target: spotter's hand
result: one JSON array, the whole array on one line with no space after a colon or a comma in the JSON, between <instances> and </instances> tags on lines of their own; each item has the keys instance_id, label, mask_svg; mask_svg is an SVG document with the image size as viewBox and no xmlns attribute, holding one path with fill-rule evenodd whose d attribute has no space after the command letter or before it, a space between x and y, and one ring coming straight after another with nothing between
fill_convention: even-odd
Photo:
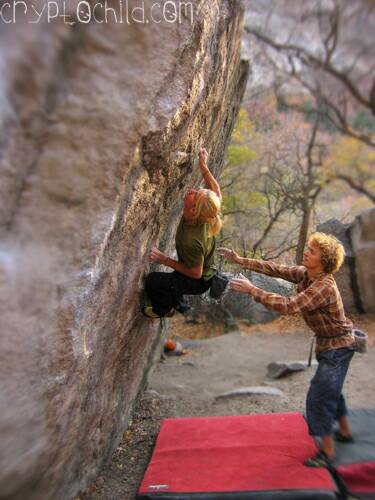
<instances>
[{"instance_id":1,"label":"spotter's hand","mask_svg":"<svg viewBox=\"0 0 375 500\"><path fill-rule=\"evenodd\" d=\"M163 253L155 247L153 247L150 252L150 261L161 264L165 264L168 258L168 256Z\"/></svg>"},{"instance_id":2,"label":"spotter's hand","mask_svg":"<svg viewBox=\"0 0 375 500\"><path fill-rule=\"evenodd\" d=\"M239 256L234 250L223 247L217 249L217 253L221 256L225 258L227 260L231 262L237 262L239 258Z\"/></svg>"},{"instance_id":3,"label":"spotter's hand","mask_svg":"<svg viewBox=\"0 0 375 500\"><path fill-rule=\"evenodd\" d=\"M246 277L241 274L240 273L240 278L231 280L230 285L232 289L238 292L243 293L247 293L247 294L251 293L252 288L252 284Z\"/></svg>"}]
</instances>

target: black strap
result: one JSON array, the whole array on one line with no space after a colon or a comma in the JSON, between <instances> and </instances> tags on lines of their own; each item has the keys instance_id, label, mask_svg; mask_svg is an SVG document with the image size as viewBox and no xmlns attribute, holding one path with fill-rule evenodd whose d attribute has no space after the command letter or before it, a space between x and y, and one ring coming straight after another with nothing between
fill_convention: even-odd
<instances>
[{"instance_id":1,"label":"black strap","mask_svg":"<svg viewBox=\"0 0 375 500\"><path fill-rule=\"evenodd\" d=\"M341 499L339 500L349 500L349 498L357 499L359 498L352 493L335 467L330 462L327 464L327 468L335 482L338 488L340 494L339 498Z\"/></svg>"},{"instance_id":2,"label":"black strap","mask_svg":"<svg viewBox=\"0 0 375 500\"><path fill-rule=\"evenodd\" d=\"M310 348L309 359L308 357L308 362L307 366L310 367L312 362L313 346L314 346L315 336L313 336Z\"/></svg>"},{"instance_id":3,"label":"black strap","mask_svg":"<svg viewBox=\"0 0 375 500\"><path fill-rule=\"evenodd\" d=\"M223 271L223 267L225 259L224 260L224 256L220 256L219 260L218 271L221 272Z\"/></svg>"},{"instance_id":4,"label":"black strap","mask_svg":"<svg viewBox=\"0 0 375 500\"><path fill-rule=\"evenodd\" d=\"M332 339L349 335L352 332L346 332L348 333L333 335L329 336L315 335L312 339L308 360L308 362L307 366L309 367L311 366L313 350L314 342L316 338L319 339Z\"/></svg>"}]
</instances>

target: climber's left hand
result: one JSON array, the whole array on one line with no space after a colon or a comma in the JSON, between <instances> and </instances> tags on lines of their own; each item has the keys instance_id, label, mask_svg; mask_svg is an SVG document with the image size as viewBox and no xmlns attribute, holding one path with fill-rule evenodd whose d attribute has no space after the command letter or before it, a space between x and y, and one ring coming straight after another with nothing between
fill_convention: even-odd
<instances>
[{"instance_id":1,"label":"climber's left hand","mask_svg":"<svg viewBox=\"0 0 375 500\"><path fill-rule=\"evenodd\" d=\"M199 161L201 166L205 166L207 165L208 153L206 149L205 148L201 148L199 152Z\"/></svg>"},{"instance_id":2,"label":"climber's left hand","mask_svg":"<svg viewBox=\"0 0 375 500\"><path fill-rule=\"evenodd\" d=\"M157 263L166 265L168 260L168 256L159 250L155 247L154 246L151 250L150 255L150 261Z\"/></svg>"}]
</instances>

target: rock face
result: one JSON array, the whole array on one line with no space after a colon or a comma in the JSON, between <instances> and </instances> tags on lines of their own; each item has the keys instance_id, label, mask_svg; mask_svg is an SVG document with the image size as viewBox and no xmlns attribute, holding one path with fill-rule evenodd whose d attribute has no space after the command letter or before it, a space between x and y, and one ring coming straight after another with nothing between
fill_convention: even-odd
<instances>
[{"instance_id":1,"label":"rock face","mask_svg":"<svg viewBox=\"0 0 375 500\"><path fill-rule=\"evenodd\" d=\"M248 64L239 60L243 12L238 0L196 0L192 17L185 14L181 22L135 23L77 22L73 25L62 21L29 23L29 19L1 26L0 79L0 177L1 223L0 242L1 391L0 432L0 497L19 499L69 499L94 476L111 453L128 422L137 393L143 386L161 335L158 324L148 322L139 313L139 295L145 273L149 271L148 255L151 245L170 251L181 208L179 200L187 185L197 185L199 174L193 163L202 142L210 151L209 163L216 174L221 170L224 153L247 80ZM140 2L127 2L130 9Z\"/></svg>"},{"instance_id":2,"label":"rock face","mask_svg":"<svg viewBox=\"0 0 375 500\"><path fill-rule=\"evenodd\" d=\"M336 220L331 220L318 226L316 230L336 236L344 245L346 252L346 258L344 264L340 270L335 276L339 288L342 295L346 312L375 313L375 270L374 266L375 258L375 207L363 212L355 218L352 224L343 224Z\"/></svg>"}]
</instances>

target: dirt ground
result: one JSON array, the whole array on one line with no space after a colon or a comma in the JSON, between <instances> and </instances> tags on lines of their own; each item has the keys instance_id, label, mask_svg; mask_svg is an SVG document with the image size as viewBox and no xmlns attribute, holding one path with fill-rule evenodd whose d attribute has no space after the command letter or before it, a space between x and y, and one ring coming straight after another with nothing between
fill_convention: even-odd
<instances>
[{"instance_id":1,"label":"dirt ground","mask_svg":"<svg viewBox=\"0 0 375 500\"><path fill-rule=\"evenodd\" d=\"M238 330L224 335L221 326L213 327L203 322L187 323L180 316L169 323L169 338L180 340L187 352L182 356L166 356L160 361L151 374L148 387L138 402L130 427L124 434L122 442L114 453L111 462L104 468L95 482L77 496L75 500L126 500L134 499L151 455L161 422L164 418L218 415L234 415L258 413L304 411L305 396L314 367L278 380L267 379L266 366L273 361L284 361L307 360L311 337L300 317L280 318L270 324L250 326L240 325ZM375 316L357 316L352 319L356 326L369 333L370 345L367 354L354 356L344 389L350 408L362 408L375 405ZM278 388L283 392L283 396L250 395L216 399L218 395L230 390L250 386L266 386Z\"/></svg>"}]
</instances>

